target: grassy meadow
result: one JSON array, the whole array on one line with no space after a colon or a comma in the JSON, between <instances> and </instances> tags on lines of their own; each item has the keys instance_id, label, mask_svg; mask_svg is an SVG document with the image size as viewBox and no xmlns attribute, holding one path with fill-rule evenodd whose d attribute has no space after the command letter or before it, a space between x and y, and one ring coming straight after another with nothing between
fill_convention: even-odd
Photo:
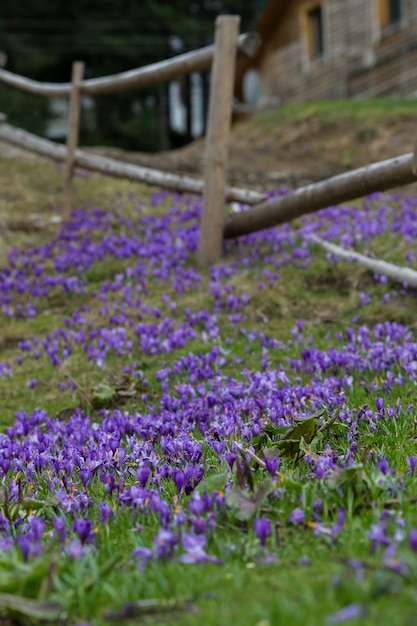
<instances>
[{"instance_id":1,"label":"grassy meadow","mask_svg":"<svg viewBox=\"0 0 417 626\"><path fill-rule=\"evenodd\" d=\"M357 264L339 261L308 240L310 234L391 262L416 268L417 196L378 194L342 207L327 209L287 225L225 243L222 261L204 271L196 267L201 198L170 193L82 172L76 174L74 212L66 225L59 222L61 172L42 159L0 158L0 553L0 623L8 624L184 624L260 626L344 624L412 625L417 619L417 546L416 293L368 272Z\"/></svg>"}]
</instances>

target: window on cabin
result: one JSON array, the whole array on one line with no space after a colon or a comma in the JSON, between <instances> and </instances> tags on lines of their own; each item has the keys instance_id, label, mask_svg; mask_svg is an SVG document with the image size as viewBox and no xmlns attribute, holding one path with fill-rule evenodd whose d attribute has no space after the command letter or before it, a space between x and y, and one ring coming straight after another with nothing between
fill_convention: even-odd
<instances>
[{"instance_id":1,"label":"window on cabin","mask_svg":"<svg viewBox=\"0 0 417 626\"><path fill-rule=\"evenodd\" d=\"M385 28L392 25L398 24L401 22L403 15L402 4L402 0L378 0L379 14L379 19L381 28Z\"/></svg>"},{"instance_id":2,"label":"window on cabin","mask_svg":"<svg viewBox=\"0 0 417 626\"><path fill-rule=\"evenodd\" d=\"M306 16L307 38L307 43L308 55L310 59L316 59L322 57L325 51L324 38L323 13L321 5L318 5L307 11Z\"/></svg>"},{"instance_id":3,"label":"window on cabin","mask_svg":"<svg viewBox=\"0 0 417 626\"><path fill-rule=\"evenodd\" d=\"M402 15L402 4L401 0L389 0L389 19L390 23L397 23L401 21Z\"/></svg>"}]
</instances>

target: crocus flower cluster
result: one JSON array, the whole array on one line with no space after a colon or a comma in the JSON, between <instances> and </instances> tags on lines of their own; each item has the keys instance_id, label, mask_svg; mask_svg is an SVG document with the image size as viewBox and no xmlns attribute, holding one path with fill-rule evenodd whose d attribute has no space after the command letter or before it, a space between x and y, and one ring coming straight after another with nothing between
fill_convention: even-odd
<instances>
[{"instance_id":1,"label":"crocus flower cluster","mask_svg":"<svg viewBox=\"0 0 417 626\"><path fill-rule=\"evenodd\" d=\"M80 408L61 419L40 408L15 413L15 422L0 435L0 476L7 494L7 512L0 517L1 546L4 551L17 544L26 560L42 551L46 541L55 542L75 558L94 548L118 516L129 516L130 526L138 541L132 553L142 569L149 560L177 558L184 563L221 562L210 550L210 540L220 519L228 513L227 496L242 446L253 452L253 443L266 426L289 427L324 406L330 414L338 410L338 422L345 425L344 450L327 444L320 454L304 451L305 479L324 480L355 462L358 438L365 425L370 432L409 409L396 400L396 391L405 382L417 379L417 342L409 328L391 321L370 326L353 322L330 339L326 349L306 334L304 321L299 320L288 339L268 333L268 316L261 312L262 329L250 322L250 299L264 291L264 299L280 280L283 266L309 268L314 254L305 236L315 232L340 244L368 247L377 234L391 232L392 236L413 244L417 233L417 199L396 198L395 203L377 193L365 200L363 206L328 209L304 219L298 231L287 225L226 243L224 259L206 275L193 268L193 258L198 246L201 199L161 193L152 195L151 204L172 206L162 216L147 213L142 202L130 209L128 218L121 211L79 208L53 239L42 246L10 252L7 265L0 270L0 311L3 318L27 319L27 324L60 297L74 303L64 320L43 334L19 339L17 360L0 362L0 385L6 385L20 367L43 362L62 372L59 389L71 399L75 383L65 375L73 354L83 354L93 370L103 368L111 358L121 373L140 379L141 393L136 410L106 409L92 416ZM265 461L265 472L273 483L271 501L291 497L281 483L282 458L275 457ZM271 520L257 514L251 529L264 551L272 531ZM337 537L346 519L343 506L329 529L315 520L315 531ZM368 536L373 545L390 546L383 522L372 527ZM286 521L300 526L306 521L306 512L294 498ZM151 382L137 364L140 358L153 359L158 368ZM375 466L386 482L395 472L385 457L375 459ZM365 389L369 400L358 407L351 403L355 387ZM250 270L257 276L253 290L236 287ZM205 480L225 469L223 484L207 490ZM186 296L198 290L202 293L199 306L189 304ZM31 375L26 383L35 395L40 381ZM387 293L390 298L410 297L405 289ZM415 474L416 457L407 458L407 471ZM159 530L149 537L149 531L156 518ZM257 364L247 368L244 356ZM359 306L366 306L367 298L361 296ZM245 345L244 352L234 346L238 342ZM414 550L416 537L409 535Z\"/></svg>"}]
</instances>

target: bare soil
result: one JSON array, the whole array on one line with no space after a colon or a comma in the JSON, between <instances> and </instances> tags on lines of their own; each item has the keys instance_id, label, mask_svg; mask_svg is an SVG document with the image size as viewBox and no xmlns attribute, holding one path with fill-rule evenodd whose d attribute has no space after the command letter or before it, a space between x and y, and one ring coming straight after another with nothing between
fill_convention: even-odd
<instances>
[{"instance_id":1,"label":"bare soil","mask_svg":"<svg viewBox=\"0 0 417 626\"><path fill-rule=\"evenodd\" d=\"M228 179L229 184L261 190L273 189L281 185L293 188L362 166L413 151L417 128L417 120L415 115L389 116L374 124L372 120L357 120L347 117L324 119L320 116L311 115L304 118L275 123L271 120L264 124L259 122L257 118L235 125L232 133L229 156ZM106 149L94 150L103 154L134 163L182 175L202 177L204 165L204 140L199 140L181 149L153 154Z\"/></svg>"}]
</instances>

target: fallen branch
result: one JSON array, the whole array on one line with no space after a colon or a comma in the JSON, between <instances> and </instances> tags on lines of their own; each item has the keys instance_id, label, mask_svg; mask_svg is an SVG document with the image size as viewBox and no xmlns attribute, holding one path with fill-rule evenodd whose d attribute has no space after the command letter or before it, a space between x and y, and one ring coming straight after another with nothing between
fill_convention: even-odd
<instances>
[{"instance_id":1,"label":"fallen branch","mask_svg":"<svg viewBox=\"0 0 417 626\"><path fill-rule=\"evenodd\" d=\"M343 259L357 262L373 272L377 274L386 276L394 281L401 283L405 283L412 287L417 287L417 272L410 268L397 265L377 259L373 259L352 250L348 250L337 245L326 241L315 235L309 235L306 239L319 245L329 252Z\"/></svg>"}]
</instances>

